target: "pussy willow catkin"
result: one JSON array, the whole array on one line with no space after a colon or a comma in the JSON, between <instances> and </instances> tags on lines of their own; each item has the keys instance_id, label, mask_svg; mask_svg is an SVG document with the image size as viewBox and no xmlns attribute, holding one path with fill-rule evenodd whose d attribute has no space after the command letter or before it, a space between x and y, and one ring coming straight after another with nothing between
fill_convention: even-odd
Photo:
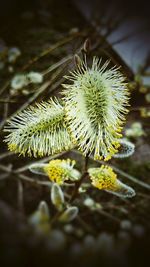
<instances>
[{"instance_id":1,"label":"pussy willow catkin","mask_svg":"<svg viewBox=\"0 0 150 267\"><path fill-rule=\"evenodd\" d=\"M135 196L135 192L134 189L120 181L117 177L117 175L110 166L103 165L99 168L89 168L88 171L93 186L101 190L105 190L117 196L125 198L129 198Z\"/></svg>"},{"instance_id":2,"label":"pussy willow catkin","mask_svg":"<svg viewBox=\"0 0 150 267\"><path fill-rule=\"evenodd\" d=\"M94 159L101 159L108 160L117 152L120 145L121 132L126 113L128 112L127 108L128 104L128 97L129 93L123 76L117 68L108 69L108 61L103 66L98 58L94 57L91 69L87 65L86 60L81 61L76 70L66 77L69 81L69 84L64 84L63 99L61 103L58 99L52 100L38 104L34 107L32 106L26 110L19 113L10 120L5 130L9 133L5 140L8 144L9 149L24 155L35 156L33 157L40 156L51 155L74 148L75 143L85 156L94 153Z\"/></svg>"},{"instance_id":3,"label":"pussy willow catkin","mask_svg":"<svg viewBox=\"0 0 150 267\"><path fill-rule=\"evenodd\" d=\"M108 62L101 66L101 60L95 57L94 56L92 66L90 69L87 65L86 60L82 61L76 70L70 73L70 76L65 77L72 83L62 85L66 88L63 92L65 106L66 118L71 135L77 141L79 148L83 153L85 155L89 154L93 152L95 159L102 159L107 160L111 158L111 156L117 152L120 145L119 140L122 135L120 134L127 110L129 93L126 86L125 79L118 69L114 67L107 70Z\"/></svg>"},{"instance_id":4,"label":"pussy willow catkin","mask_svg":"<svg viewBox=\"0 0 150 267\"><path fill-rule=\"evenodd\" d=\"M5 140L8 144L9 150L25 155L37 157L38 156L52 155L72 148L73 146L72 142L68 133L64 119L64 108L59 101L55 97L54 101L52 98L49 102L43 102L34 106L30 106L27 110L20 112L9 121L7 127L6 125L5 130L9 133Z\"/></svg>"}]
</instances>

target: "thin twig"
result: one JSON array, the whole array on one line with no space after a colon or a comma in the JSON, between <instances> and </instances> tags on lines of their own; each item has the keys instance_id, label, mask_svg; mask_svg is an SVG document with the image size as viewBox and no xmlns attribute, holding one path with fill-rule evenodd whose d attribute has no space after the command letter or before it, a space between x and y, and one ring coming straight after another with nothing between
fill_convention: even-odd
<instances>
[{"instance_id":1,"label":"thin twig","mask_svg":"<svg viewBox=\"0 0 150 267\"><path fill-rule=\"evenodd\" d=\"M77 218L77 220L82 226L86 231L94 235L97 233L95 232L93 227L92 227L86 222L78 215Z\"/></svg>"},{"instance_id":2,"label":"thin twig","mask_svg":"<svg viewBox=\"0 0 150 267\"><path fill-rule=\"evenodd\" d=\"M18 208L21 213L24 213L23 196L23 185L21 181L19 180L17 181L18 185Z\"/></svg>"},{"instance_id":3,"label":"thin twig","mask_svg":"<svg viewBox=\"0 0 150 267\"><path fill-rule=\"evenodd\" d=\"M0 91L0 95L4 94L3 93L8 87L10 83L10 81L7 81L1 89Z\"/></svg>"},{"instance_id":4,"label":"thin twig","mask_svg":"<svg viewBox=\"0 0 150 267\"><path fill-rule=\"evenodd\" d=\"M25 103L16 111L12 114L11 115L11 116L4 119L2 121L0 127L1 125L1 129L5 124L7 119L8 120L11 119L15 114L25 109L26 108L32 103L43 93L44 93L45 90L55 81L57 76L62 72L64 68L59 68L57 71L58 66L60 66L65 63L63 62L65 61L66 62L69 61L71 56L69 57L68 55L68 59L67 57L66 61L60 60L60 61L51 66L51 69L50 67L49 72L54 70L55 68L56 70L56 71L53 75L51 79L47 81L39 87L39 88ZM51 88L53 92L56 87L55 88ZM58 86L58 80L56 85Z\"/></svg>"},{"instance_id":5,"label":"thin twig","mask_svg":"<svg viewBox=\"0 0 150 267\"><path fill-rule=\"evenodd\" d=\"M43 57L47 55L56 49L65 44L71 41L79 35L78 33L77 35L75 35L64 38L63 39L58 41L58 42L51 46L47 49L41 52L41 54L30 60L22 69L23 71L25 70L34 63L36 62Z\"/></svg>"},{"instance_id":6,"label":"thin twig","mask_svg":"<svg viewBox=\"0 0 150 267\"><path fill-rule=\"evenodd\" d=\"M14 152L7 152L0 154L0 160L1 160L9 156L11 156L15 154Z\"/></svg>"},{"instance_id":7,"label":"thin twig","mask_svg":"<svg viewBox=\"0 0 150 267\"><path fill-rule=\"evenodd\" d=\"M150 190L150 185L145 182L138 180L139 179L135 177L127 173L126 173L118 168L111 164L107 164L111 167L118 173L124 177L141 186L142 187L147 189Z\"/></svg>"},{"instance_id":8,"label":"thin twig","mask_svg":"<svg viewBox=\"0 0 150 267\"><path fill-rule=\"evenodd\" d=\"M96 210L99 214L115 222L116 223L120 224L120 220L109 213L103 210Z\"/></svg>"},{"instance_id":9,"label":"thin twig","mask_svg":"<svg viewBox=\"0 0 150 267\"><path fill-rule=\"evenodd\" d=\"M4 99L0 99L0 103L17 103L17 101L16 100Z\"/></svg>"},{"instance_id":10,"label":"thin twig","mask_svg":"<svg viewBox=\"0 0 150 267\"><path fill-rule=\"evenodd\" d=\"M63 210L57 212L53 218L51 219L50 224L52 227L57 220L58 220L65 210L65 208L61 209Z\"/></svg>"},{"instance_id":11,"label":"thin twig","mask_svg":"<svg viewBox=\"0 0 150 267\"><path fill-rule=\"evenodd\" d=\"M0 124L0 131L3 127L3 124L5 123L2 123L6 121L8 114L8 103L4 103L4 110L3 115L3 119ZM9 100L9 97L6 99Z\"/></svg>"},{"instance_id":12,"label":"thin twig","mask_svg":"<svg viewBox=\"0 0 150 267\"><path fill-rule=\"evenodd\" d=\"M10 174L8 173L4 173L0 175L0 181L4 180L8 178Z\"/></svg>"},{"instance_id":13,"label":"thin twig","mask_svg":"<svg viewBox=\"0 0 150 267\"><path fill-rule=\"evenodd\" d=\"M69 203L72 203L76 198L78 194L78 191L81 185L84 180L88 175L87 172L84 172L79 181L75 183L75 186L71 197Z\"/></svg>"},{"instance_id":14,"label":"thin twig","mask_svg":"<svg viewBox=\"0 0 150 267\"><path fill-rule=\"evenodd\" d=\"M36 185L41 185L50 187L51 186L51 182L47 181L40 181L36 179L31 178L23 174L19 174L17 175L18 177L19 178L24 181L29 182Z\"/></svg>"},{"instance_id":15,"label":"thin twig","mask_svg":"<svg viewBox=\"0 0 150 267\"><path fill-rule=\"evenodd\" d=\"M65 63L66 63L71 60L72 60L73 56L74 55L69 55L63 58L59 61L54 64L44 71L42 73L44 77L45 75L59 67Z\"/></svg>"},{"instance_id":16,"label":"thin twig","mask_svg":"<svg viewBox=\"0 0 150 267\"><path fill-rule=\"evenodd\" d=\"M0 169L5 172L8 173L10 173L12 170L12 165L5 166L5 165L0 164Z\"/></svg>"},{"instance_id":17,"label":"thin twig","mask_svg":"<svg viewBox=\"0 0 150 267\"><path fill-rule=\"evenodd\" d=\"M37 164L38 163L44 163L56 158L61 156L67 153L65 150L64 152L51 156L46 157L39 160L35 161L32 162L27 164L28 165L24 165L24 166L19 168L15 170L14 169L14 173L21 173L29 169L30 166L35 163Z\"/></svg>"},{"instance_id":18,"label":"thin twig","mask_svg":"<svg viewBox=\"0 0 150 267\"><path fill-rule=\"evenodd\" d=\"M84 168L83 173L79 181L76 182L75 185L72 195L70 199L69 203L72 203L74 201L78 194L78 191L81 185L84 180L88 175L87 171L88 163L88 158L89 160L88 156L88 154L85 158Z\"/></svg>"}]
</instances>

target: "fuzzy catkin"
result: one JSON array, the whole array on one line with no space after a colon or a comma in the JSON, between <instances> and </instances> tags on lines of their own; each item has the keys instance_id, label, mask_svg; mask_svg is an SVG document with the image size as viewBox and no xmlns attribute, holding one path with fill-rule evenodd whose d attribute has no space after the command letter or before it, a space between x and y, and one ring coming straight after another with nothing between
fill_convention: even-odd
<instances>
[{"instance_id":1,"label":"fuzzy catkin","mask_svg":"<svg viewBox=\"0 0 150 267\"><path fill-rule=\"evenodd\" d=\"M34 106L31 106L27 109L21 112L16 115L10 120L5 128L5 132L9 132L4 142L7 142L9 150L13 151L20 154L25 155L37 157L37 156L41 157L47 155L51 155L55 154L71 149L73 146L71 139L67 130L66 125L64 119L64 108L61 104L59 100L55 98L54 100L52 99L47 102L43 102Z\"/></svg>"},{"instance_id":2,"label":"fuzzy catkin","mask_svg":"<svg viewBox=\"0 0 150 267\"><path fill-rule=\"evenodd\" d=\"M70 76L65 77L72 83L63 85L64 89L63 93L66 113L66 118L71 135L77 141L79 149L83 152L84 155L94 153L94 159L101 159L108 160L118 151L119 141L122 135L120 133L122 129L122 125L125 119L125 114L129 111L127 110L128 102L128 97L129 93L126 86L125 79L118 69L114 67L107 70L108 62L101 66L101 60L95 57L94 56L92 66L90 69L87 65L85 60L78 66L76 70L70 73Z\"/></svg>"}]
</instances>

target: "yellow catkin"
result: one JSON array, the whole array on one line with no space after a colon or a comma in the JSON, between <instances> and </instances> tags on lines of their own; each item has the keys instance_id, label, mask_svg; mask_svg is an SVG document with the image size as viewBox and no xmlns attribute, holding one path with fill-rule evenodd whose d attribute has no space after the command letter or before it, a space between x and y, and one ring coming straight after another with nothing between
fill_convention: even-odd
<instances>
[{"instance_id":1,"label":"yellow catkin","mask_svg":"<svg viewBox=\"0 0 150 267\"><path fill-rule=\"evenodd\" d=\"M70 178L72 169L75 163L74 159L72 162L70 159L64 160L57 159L55 160L51 160L44 168L45 173L47 174L50 180L59 184L64 184L62 183Z\"/></svg>"},{"instance_id":2,"label":"yellow catkin","mask_svg":"<svg viewBox=\"0 0 150 267\"><path fill-rule=\"evenodd\" d=\"M115 189L117 186L117 176L114 172L112 168L108 166L103 165L99 168L93 168L89 169L90 178L91 178L93 186L99 189L111 190L115 190Z\"/></svg>"}]
</instances>

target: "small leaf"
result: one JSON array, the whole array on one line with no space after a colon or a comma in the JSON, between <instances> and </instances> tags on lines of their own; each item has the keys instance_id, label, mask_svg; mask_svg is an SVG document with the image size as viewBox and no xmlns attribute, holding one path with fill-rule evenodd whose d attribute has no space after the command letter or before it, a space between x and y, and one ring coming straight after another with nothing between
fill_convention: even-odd
<instances>
[{"instance_id":1,"label":"small leaf","mask_svg":"<svg viewBox=\"0 0 150 267\"><path fill-rule=\"evenodd\" d=\"M61 188L58 184L54 183L52 186L51 193L51 200L52 202L58 210L62 210L64 202L64 195Z\"/></svg>"},{"instance_id":2,"label":"small leaf","mask_svg":"<svg viewBox=\"0 0 150 267\"><path fill-rule=\"evenodd\" d=\"M67 223L75 219L78 213L78 208L74 206L67 208L64 212L59 218L59 221L65 223Z\"/></svg>"}]
</instances>

